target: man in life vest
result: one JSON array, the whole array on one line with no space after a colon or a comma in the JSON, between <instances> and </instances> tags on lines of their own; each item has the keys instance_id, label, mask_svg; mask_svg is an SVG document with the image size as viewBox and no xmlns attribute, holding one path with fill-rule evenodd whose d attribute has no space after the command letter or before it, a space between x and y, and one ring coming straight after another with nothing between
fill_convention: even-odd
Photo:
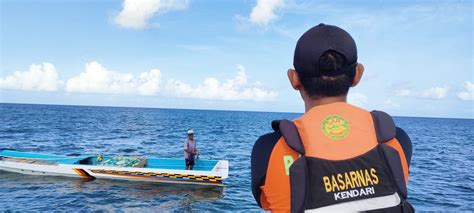
<instances>
[{"instance_id":1,"label":"man in life vest","mask_svg":"<svg viewBox=\"0 0 474 213\"><path fill-rule=\"evenodd\" d=\"M345 103L349 88L358 85L364 71L364 66L357 62L357 49L353 38L344 30L335 26L320 24L306 31L297 42L294 54L294 69L289 69L287 74L292 87L299 91L305 104L305 113L294 121L282 120L271 122L274 132L261 136L256 142L251 155L252 192L258 204L265 210L290 212L301 212L310 210L325 212L341 211L346 212L364 211L385 212L414 212L413 208L407 201L407 193L408 173L412 151L411 141L405 132L396 126L389 115L380 111L370 111Z\"/></svg>"}]
</instances>

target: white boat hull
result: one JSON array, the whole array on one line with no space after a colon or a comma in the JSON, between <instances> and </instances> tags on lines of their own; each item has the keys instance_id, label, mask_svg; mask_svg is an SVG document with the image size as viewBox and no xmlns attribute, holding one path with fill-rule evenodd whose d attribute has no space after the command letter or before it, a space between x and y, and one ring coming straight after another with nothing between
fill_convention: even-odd
<instances>
[{"instance_id":1,"label":"white boat hull","mask_svg":"<svg viewBox=\"0 0 474 213\"><path fill-rule=\"evenodd\" d=\"M47 163L41 163L24 160L26 162L21 162L21 160L4 158L0 162L0 170L31 175L42 175L61 176L82 178L89 179L99 178L108 179L117 179L135 181L144 181L170 183L208 185L223 185L222 180L228 178L228 161L222 160L218 161L214 168L210 171L180 170L148 168L120 167L111 167L91 165L73 164Z\"/></svg>"}]
</instances>

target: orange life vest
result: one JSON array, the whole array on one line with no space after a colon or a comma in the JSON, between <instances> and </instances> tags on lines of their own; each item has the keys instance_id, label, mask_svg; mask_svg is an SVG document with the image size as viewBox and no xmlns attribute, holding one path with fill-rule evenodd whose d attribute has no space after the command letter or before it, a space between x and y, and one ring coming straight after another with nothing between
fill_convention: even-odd
<instances>
[{"instance_id":1,"label":"orange life vest","mask_svg":"<svg viewBox=\"0 0 474 213\"><path fill-rule=\"evenodd\" d=\"M270 157L265 180L260 199L262 206L265 210L300 212L307 210L336 211L346 210L353 211L363 211L380 209L409 211L413 210L411 206L407 201L408 166L401 146L395 138L395 125L391 117L385 113L378 111L369 112L360 108L340 102L315 107L293 122L285 120L273 123L274 130L281 130L282 136L273 149Z\"/></svg>"}]
</instances>

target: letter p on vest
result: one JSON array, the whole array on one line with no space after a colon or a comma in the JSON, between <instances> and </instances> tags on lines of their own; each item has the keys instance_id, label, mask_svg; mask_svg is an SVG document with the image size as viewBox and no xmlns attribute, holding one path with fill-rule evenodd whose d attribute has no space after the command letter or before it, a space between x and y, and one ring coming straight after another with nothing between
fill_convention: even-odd
<instances>
[{"instance_id":1,"label":"letter p on vest","mask_svg":"<svg viewBox=\"0 0 474 213\"><path fill-rule=\"evenodd\" d=\"M283 157L285 170L286 172L287 177L290 173L289 169L292 164L293 164L294 160L292 156L290 155L286 155Z\"/></svg>"}]
</instances>

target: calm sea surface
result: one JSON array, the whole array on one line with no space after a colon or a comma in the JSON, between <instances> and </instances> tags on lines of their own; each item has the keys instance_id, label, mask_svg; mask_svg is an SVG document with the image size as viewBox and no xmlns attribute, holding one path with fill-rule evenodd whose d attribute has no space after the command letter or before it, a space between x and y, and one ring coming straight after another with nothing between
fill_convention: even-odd
<instances>
[{"instance_id":1,"label":"calm sea surface","mask_svg":"<svg viewBox=\"0 0 474 213\"><path fill-rule=\"evenodd\" d=\"M259 210L253 198L250 187L250 155L253 144L258 136L271 131L270 122L275 119L294 119L300 114L280 113L159 109L101 107L0 104L0 148L7 148L25 151L64 155L69 154L85 154L142 155L152 157L181 158L183 154L182 147L188 127L195 130L202 159L225 159L230 161L230 174L225 187L207 188L122 181L96 180L88 182L72 178L22 175L0 171L0 210L45 210L77 211L81 210L130 211L155 210L170 211L234 211ZM409 186L409 198L417 210L474 210L473 140L474 136L474 120L396 117L396 124L405 129L412 139L414 149Z\"/></svg>"}]
</instances>

